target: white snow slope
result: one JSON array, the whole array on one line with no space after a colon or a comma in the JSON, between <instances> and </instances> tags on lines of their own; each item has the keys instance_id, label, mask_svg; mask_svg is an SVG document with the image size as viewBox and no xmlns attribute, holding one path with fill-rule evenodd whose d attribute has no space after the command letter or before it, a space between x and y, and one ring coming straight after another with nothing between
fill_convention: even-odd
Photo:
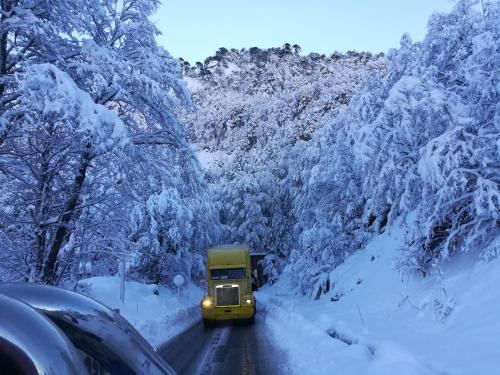
<instances>
[{"instance_id":1,"label":"white snow slope","mask_svg":"<svg viewBox=\"0 0 500 375\"><path fill-rule=\"evenodd\" d=\"M120 279L116 277L93 277L79 282L77 290L92 297L111 308L119 309L121 314L155 347L157 347L183 331L200 319L199 304L204 291L193 284L186 285L180 290L180 294L162 286L144 284L130 281L126 282L125 295L125 304L120 301ZM153 294L156 288L160 294Z\"/></svg>"},{"instance_id":2,"label":"white snow slope","mask_svg":"<svg viewBox=\"0 0 500 375\"><path fill-rule=\"evenodd\" d=\"M266 308L265 323L276 345L286 352L291 367L298 374L389 375L500 375L500 258L487 262L462 256L442 267L440 271L426 278L416 276L403 278L396 266L401 247L404 246L404 226L397 225L371 240L365 249L351 256L330 275L332 289L316 301L294 295L292 291L289 270L284 273L277 284L262 288L257 294L260 306ZM119 300L119 277L95 277L80 281L80 290L113 308L119 308L122 315L128 320L156 347L178 334L199 320L199 301L204 291L191 284L183 288L180 295L167 288L159 287L159 296L153 293L155 286L127 281L125 304Z\"/></svg>"},{"instance_id":3,"label":"white snow slope","mask_svg":"<svg viewBox=\"0 0 500 375\"><path fill-rule=\"evenodd\" d=\"M365 249L355 254L330 274L333 289L316 302L290 293L290 277L285 273L276 285L260 290L257 299L267 310L266 321L274 341L285 350L297 374L371 374L424 375L430 374L451 375L487 375L500 374L500 258L487 262L461 256L460 261L454 260L429 277L408 277L404 281L396 268L397 258L403 245L404 226L395 226L369 242Z\"/></svg>"}]
</instances>

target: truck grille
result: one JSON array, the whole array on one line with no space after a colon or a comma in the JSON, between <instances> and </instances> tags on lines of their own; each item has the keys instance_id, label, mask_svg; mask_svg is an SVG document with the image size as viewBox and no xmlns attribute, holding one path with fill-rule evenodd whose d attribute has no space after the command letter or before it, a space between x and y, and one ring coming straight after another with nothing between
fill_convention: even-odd
<instances>
[{"instance_id":1,"label":"truck grille","mask_svg":"<svg viewBox=\"0 0 500 375\"><path fill-rule=\"evenodd\" d=\"M216 286L216 306L232 306L239 305L239 286L228 285Z\"/></svg>"}]
</instances>

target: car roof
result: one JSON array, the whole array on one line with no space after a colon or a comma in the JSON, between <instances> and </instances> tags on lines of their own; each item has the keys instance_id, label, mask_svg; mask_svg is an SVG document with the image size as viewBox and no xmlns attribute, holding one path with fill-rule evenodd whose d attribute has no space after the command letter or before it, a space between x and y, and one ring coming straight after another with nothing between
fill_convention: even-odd
<instances>
[{"instance_id":1,"label":"car roof","mask_svg":"<svg viewBox=\"0 0 500 375\"><path fill-rule=\"evenodd\" d=\"M99 343L99 348L93 344L88 347L95 351L94 355L113 355L136 373L143 373L146 365L150 374L173 374L174 372L157 354L148 342L117 312L89 297L73 291L46 285L25 283L5 283L0 285L0 294L13 297L29 305L34 309L46 316L62 329L71 340L73 336L78 338L87 337ZM86 341L78 341L83 345Z\"/></svg>"}]
</instances>

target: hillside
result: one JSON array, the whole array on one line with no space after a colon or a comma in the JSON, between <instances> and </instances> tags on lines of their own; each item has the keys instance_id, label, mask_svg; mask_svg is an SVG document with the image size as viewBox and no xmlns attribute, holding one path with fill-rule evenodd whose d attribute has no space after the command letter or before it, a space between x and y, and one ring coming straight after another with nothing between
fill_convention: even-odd
<instances>
[{"instance_id":1,"label":"hillside","mask_svg":"<svg viewBox=\"0 0 500 375\"><path fill-rule=\"evenodd\" d=\"M470 255L442 266L439 272L424 278L402 278L394 262L404 245L407 226L397 221L383 233L369 240L366 247L352 255L341 265L330 273L331 289L317 301L291 293L293 282L289 276L283 276L275 286L259 291L258 299L266 308L266 324L276 344L285 348L296 374L324 374L337 373L357 375L362 374L434 375L439 374L460 375L497 374L500 363L497 346L500 324L498 317L500 293L497 287L500 273L500 259L471 265Z\"/></svg>"},{"instance_id":2,"label":"hillside","mask_svg":"<svg viewBox=\"0 0 500 375\"><path fill-rule=\"evenodd\" d=\"M184 62L184 77L192 93L195 110L181 112L179 117L184 121L202 162L206 168L207 179L212 185L214 196L219 205L224 242L247 242L257 251L263 251L277 256L278 261L288 258L292 249L290 245L291 233L288 229L293 226L294 218L292 208L296 186L287 187L298 171L294 163L302 161L297 156L301 148L309 146L315 132L338 115L339 111L347 106L362 76L368 71L382 71L386 69L382 54L374 56L367 53L351 52L345 55L337 54L326 56L315 54L300 56L297 45L294 52L286 45L281 48L266 50L251 49L239 51L222 49L214 56L206 59L204 66L191 67Z\"/></svg>"},{"instance_id":3,"label":"hillside","mask_svg":"<svg viewBox=\"0 0 500 375\"><path fill-rule=\"evenodd\" d=\"M327 56L316 54L300 56L300 47L287 45L271 49L228 50L224 48L194 67L184 61L184 77L193 95L194 111L180 113L205 167L219 210L225 242L248 242L255 250L267 252L267 274L273 282L284 272L292 273L295 291L317 298L329 289L331 271L397 219L413 222L399 254L398 267L402 274L424 277L436 271L440 263L471 251L477 260L495 257L498 253L500 199L498 75L499 54L498 23L498 3L488 2L481 7L461 0L450 14L436 14L429 20L427 37L421 42L412 42L408 35L402 35L400 48L389 51L386 56L352 52Z\"/></svg>"}]
</instances>

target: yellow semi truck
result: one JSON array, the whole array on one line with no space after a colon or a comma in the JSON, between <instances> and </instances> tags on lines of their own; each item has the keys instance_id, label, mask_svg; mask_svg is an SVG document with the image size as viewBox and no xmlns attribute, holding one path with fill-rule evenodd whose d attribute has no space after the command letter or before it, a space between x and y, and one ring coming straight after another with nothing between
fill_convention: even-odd
<instances>
[{"instance_id":1,"label":"yellow semi truck","mask_svg":"<svg viewBox=\"0 0 500 375\"><path fill-rule=\"evenodd\" d=\"M246 320L252 324L256 311L256 303L253 293L250 255L248 247L243 245L221 245L209 249L207 260L207 288L206 293L201 302L201 308L203 320L205 326L212 326L214 322L224 320Z\"/></svg>"}]
</instances>

